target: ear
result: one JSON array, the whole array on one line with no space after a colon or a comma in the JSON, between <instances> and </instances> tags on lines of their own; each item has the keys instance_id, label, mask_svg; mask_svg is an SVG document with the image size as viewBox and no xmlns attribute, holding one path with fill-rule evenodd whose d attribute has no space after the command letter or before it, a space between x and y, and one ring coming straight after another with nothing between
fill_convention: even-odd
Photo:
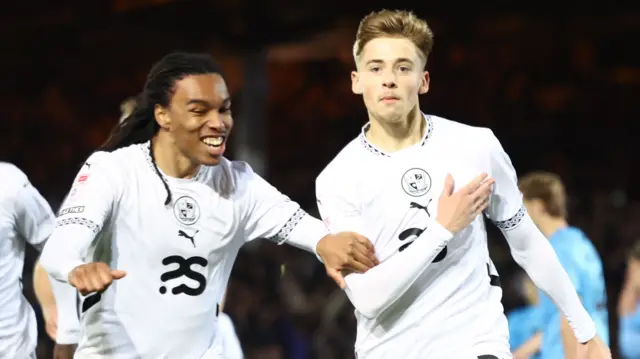
<instances>
[{"instance_id":1,"label":"ear","mask_svg":"<svg viewBox=\"0 0 640 359\"><path fill-rule=\"evenodd\" d=\"M154 111L155 119L159 126L164 129L169 130L171 126L171 119L169 115L168 111L169 110L158 104L154 107Z\"/></svg>"},{"instance_id":2,"label":"ear","mask_svg":"<svg viewBox=\"0 0 640 359\"><path fill-rule=\"evenodd\" d=\"M355 94L360 95L363 93L362 86L361 86L359 73L357 71L353 71L351 72L352 92Z\"/></svg>"},{"instance_id":3,"label":"ear","mask_svg":"<svg viewBox=\"0 0 640 359\"><path fill-rule=\"evenodd\" d=\"M419 94L425 94L429 91L430 81L430 75L428 71L424 71L423 75L419 89Z\"/></svg>"}]
</instances>

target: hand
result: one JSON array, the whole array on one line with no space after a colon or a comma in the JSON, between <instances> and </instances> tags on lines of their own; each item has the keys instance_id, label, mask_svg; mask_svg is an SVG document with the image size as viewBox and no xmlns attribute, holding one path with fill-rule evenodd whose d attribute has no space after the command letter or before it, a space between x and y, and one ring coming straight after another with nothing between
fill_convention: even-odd
<instances>
[{"instance_id":1,"label":"hand","mask_svg":"<svg viewBox=\"0 0 640 359\"><path fill-rule=\"evenodd\" d=\"M375 255L375 251L371 242L366 238L358 234L350 232L342 232L340 233L326 236L319 241L316 250L325 265L328 276L332 278L343 290L346 285L342 271L350 271L363 273L379 263Z\"/></svg>"},{"instance_id":2,"label":"hand","mask_svg":"<svg viewBox=\"0 0 640 359\"><path fill-rule=\"evenodd\" d=\"M76 344L55 344L54 349L53 355L53 359L73 359L74 354L76 350L77 346Z\"/></svg>"},{"instance_id":3,"label":"hand","mask_svg":"<svg viewBox=\"0 0 640 359\"><path fill-rule=\"evenodd\" d=\"M123 271L110 269L105 263L99 262L94 262L78 266L71 271L68 282L79 291L82 295L86 295L90 293L103 291L111 284L113 280L117 280L122 278L127 274Z\"/></svg>"},{"instance_id":4,"label":"hand","mask_svg":"<svg viewBox=\"0 0 640 359\"><path fill-rule=\"evenodd\" d=\"M578 358L595 359L611 359L612 355L610 350L608 346L601 340L599 336L597 336L583 344L579 344Z\"/></svg>"},{"instance_id":5,"label":"hand","mask_svg":"<svg viewBox=\"0 0 640 359\"><path fill-rule=\"evenodd\" d=\"M480 214L488 207L489 202L489 198L492 192L492 186L495 182L492 178L488 178L488 174L484 173L474 179L464 187L454 193L453 192L454 185L452 176L448 174L446 178L443 191L438 201L438 207L436 221L448 230L454 235L466 227Z\"/></svg>"},{"instance_id":6,"label":"hand","mask_svg":"<svg viewBox=\"0 0 640 359\"><path fill-rule=\"evenodd\" d=\"M57 309L56 305L42 306L43 315L45 322L45 327L47 335L54 341L56 340L57 326Z\"/></svg>"}]
</instances>

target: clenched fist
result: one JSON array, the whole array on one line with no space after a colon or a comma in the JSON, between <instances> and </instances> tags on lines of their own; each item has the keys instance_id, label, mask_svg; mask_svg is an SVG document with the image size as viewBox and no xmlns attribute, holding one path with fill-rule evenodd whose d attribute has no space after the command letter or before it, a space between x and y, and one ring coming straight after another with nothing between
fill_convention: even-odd
<instances>
[{"instance_id":1,"label":"clenched fist","mask_svg":"<svg viewBox=\"0 0 640 359\"><path fill-rule=\"evenodd\" d=\"M99 262L95 262L78 266L71 271L69 275L68 282L79 291L83 296L91 293L104 291L113 281L123 278L126 274L124 271L110 269L105 263Z\"/></svg>"}]
</instances>

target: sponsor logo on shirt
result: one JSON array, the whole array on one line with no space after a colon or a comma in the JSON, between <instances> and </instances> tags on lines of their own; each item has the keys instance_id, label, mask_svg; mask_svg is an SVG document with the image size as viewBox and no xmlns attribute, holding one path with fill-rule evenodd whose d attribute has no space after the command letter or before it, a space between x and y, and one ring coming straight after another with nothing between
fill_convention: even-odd
<instances>
[{"instance_id":1,"label":"sponsor logo on shirt","mask_svg":"<svg viewBox=\"0 0 640 359\"><path fill-rule=\"evenodd\" d=\"M68 214L76 214L84 212L85 208L85 206L72 206L74 207L70 207L63 209L59 212L59 216L65 215Z\"/></svg>"}]
</instances>

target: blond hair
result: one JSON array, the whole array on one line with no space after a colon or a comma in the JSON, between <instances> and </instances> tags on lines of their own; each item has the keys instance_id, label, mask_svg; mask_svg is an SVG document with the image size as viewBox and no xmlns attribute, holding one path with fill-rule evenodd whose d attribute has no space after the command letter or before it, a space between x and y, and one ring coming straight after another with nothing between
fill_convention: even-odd
<instances>
[{"instance_id":1,"label":"blond hair","mask_svg":"<svg viewBox=\"0 0 640 359\"><path fill-rule=\"evenodd\" d=\"M353 56L357 63L366 44L372 40L383 37L405 38L411 41L416 47L425 64L432 50L434 38L434 36L426 21L417 17L413 12L398 10L393 11L389 10L382 10L377 12L373 12L363 18L360 23L357 31L356 38L353 48Z\"/></svg>"},{"instance_id":2,"label":"blond hair","mask_svg":"<svg viewBox=\"0 0 640 359\"><path fill-rule=\"evenodd\" d=\"M567 214L566 203L566 191L560 176L556 174L548 172L533 172L521 178L519 182L519 187L525 199L530 200L538 199L542 202L546 212L553 217L557 217L566 218Z\"/></svg>"}]
</instances>

